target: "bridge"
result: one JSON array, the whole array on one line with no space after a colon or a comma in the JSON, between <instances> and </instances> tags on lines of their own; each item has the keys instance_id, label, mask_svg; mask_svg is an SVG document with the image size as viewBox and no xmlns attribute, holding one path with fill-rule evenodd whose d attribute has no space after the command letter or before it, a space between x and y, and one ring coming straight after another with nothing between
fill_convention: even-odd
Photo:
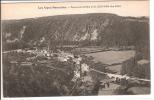
<instances>
[{"instance_id":1,"label":"bridge","mask_svg":"<svg viewBox=\"0 0 154 100\"><path fill-rule=\"evenodd\" d=\"M110 78L113 78L111 77L116 78L123 79L121 78L125 78L128 79L141 81L150 82L150 80L148 79L144 79L136 77L132 77L125 75L120 75L108 73L104 72L91 68L91 71L94 71L101 74L106 75Z\"/></svg>"}]
</instances>

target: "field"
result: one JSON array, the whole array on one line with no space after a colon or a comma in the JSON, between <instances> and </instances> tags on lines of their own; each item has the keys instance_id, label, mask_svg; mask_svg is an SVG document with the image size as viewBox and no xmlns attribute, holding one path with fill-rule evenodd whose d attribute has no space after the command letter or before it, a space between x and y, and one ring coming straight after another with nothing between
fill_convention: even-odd
<instances>
[{"instance_id":1,"label":"field","mask_svg":"<svg viewBox=\"0 0 154 100\"><path fill-rule=\"evenodd\" d=\"M130 50L126 51L110 51L100 52L94 53L86 54L86 56L91 56L95 58L93 59L97 62L102 62L102 63L110 65L116 63L122 63L122 62L127 60L130 59L130 58L135 56L135 51L133 50Z\"/></svg>"},{"instance_id":2,"label":"field","mask_svg":"<svg viewBox=\"0 0 154 100\"><path fill-rule=\"evenodd\" d=\"M121 73L122 65L121 65L123 61L125 61L129 59L130 59L130 58L135 56L135 51L133 50L129 50L127 51L109 51L101 52L86 54L86 56L93 57L95 62L100 62L107 65L109 67L106 67L106 69L114 73L119 74Z\"/></svg>"}]
</instances>

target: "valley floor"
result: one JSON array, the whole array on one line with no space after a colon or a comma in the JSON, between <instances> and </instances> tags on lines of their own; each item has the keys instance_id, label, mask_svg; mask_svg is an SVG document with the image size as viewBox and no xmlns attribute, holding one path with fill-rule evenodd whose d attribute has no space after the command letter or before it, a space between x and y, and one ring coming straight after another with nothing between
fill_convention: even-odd
<instances>
[{"instance_id":1,"label":"valley floor","mask_svg":"<svg viewBox=\"0 0 154 100\"><path fill-rule=\"evenodd\" d=\"M36 89L39 89L38 94L34 94L31 96L38 95L42 95L41 93L45 92L48 94L42 94L45 95L49 95L53 92L54 88L57 90L56 94L53 93L52 95L93 95L92 92L94 87L99 88L95 90L99 93L94 95L118 95L115 91L121 87L122 86L118 83L114 83L116 78L120 79L128 77L121 75L122 66L121 64L125 61L135 56L135 52L134 50L112 51L108 51L100 52L96 53L84 54L86 57L82 55L78 55L77 59L73 54L69 53L61 52L48 55L48 53L44 51L39 52L28 50L29 51L18 50L10 51L4 53L3 63L4 71L4 84L5 86L10 88L4 88L7 89L3 91L8 91L15 83L15 87L20 89L12 91L10 94L4 94L7 96L14 96L13 92L15 91L17 96L23 96L26 94L22 94L20 95L19 91L23 91L23 87L20 87L21 84L25 84L25 90L28 94L26 95L30 96L29 92L30 92L34 93L35 89L28 90L29 86L31 86L31 84L34 84L34 87L37 86ZM140 90L139 88L135 88L135 86L133 86L126 90L128 90L133 94L140 94ZM92 67L97 70L105 74L99 75L100 79L97 77L99 73L95 71L96 76L94 76L91 72ZM101 83L102 84L106 83L110 84L109 85L108 87L102 87ZM144 89L145 87L147 92L151 89L149 87L143 86ZM99 62L103 65L94 66L98 62ZM101 84L97 84L96 80L100 80ZM138 83L140 84L141 83L134 78L137 82L133 83L134 84ZM90 56L94 59L92 60L88 60ZM82 79L80 75L83 70L82 77ZM89 91L89 88L91 92L85 92L86 90ZM63 91L62 93L58 93L58 91L59 91ZM108 72L104 72L105 70L110 71ZM102 68L106 65L105 69ZM112 79L114 82L109 81ZM109 76L111 78L105 78ZM89 74L87 74L83 73L85 72ZM141 80L144 81L148 81L146 80ZM97 67L99 66L99 70ZM69 82L69 84L65 83ZM43 87L39 86L43 85ZM91 65L88 64L91 63ZM146 94L150 92L145 93ZM72 85L75 84L77 85Z\"/></svg>"}]
</instances>

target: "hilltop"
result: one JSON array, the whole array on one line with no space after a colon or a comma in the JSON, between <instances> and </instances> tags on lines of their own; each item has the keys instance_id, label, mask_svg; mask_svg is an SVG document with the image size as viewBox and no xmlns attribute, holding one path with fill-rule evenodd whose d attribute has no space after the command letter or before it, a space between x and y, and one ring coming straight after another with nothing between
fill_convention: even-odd
<instances>
[{"instance_id":1,"label":"hilltop","mask_svg":"<svg viewBox=\"0 0 154 100\"><path fill-rule=\"evenodd\" d=\"M51 16L45 17L33 18L17 20L6 20L2 21L2 30L3 46L3 50L7 50L35 46L43 45L44 46L56 44L57 45L74 45L86 46L93 45L110 47L129 46L135 46L137 50L138 49L141 50L143 46L144 47L148 49L149 45L149 18L145 17L124 17L113 14L103 13L94 13L90 14L85 14L65 15Z\"/></svg>"}]
</instances>

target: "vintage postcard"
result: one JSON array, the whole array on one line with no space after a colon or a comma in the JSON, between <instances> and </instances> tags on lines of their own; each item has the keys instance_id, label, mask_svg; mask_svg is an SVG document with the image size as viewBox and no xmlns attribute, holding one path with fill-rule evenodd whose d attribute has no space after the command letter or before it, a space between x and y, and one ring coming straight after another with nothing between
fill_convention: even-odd
<instances>
[{"instance_id":1,"label":"vintage postcard","mask_svg":"<svg viewBox=\"0 0 154 100\"><path fill-rule=\"evenodd\" d=\"M2 27L1 36L2 43L1 45L2 49L1 54L2 61L1 65L2 73L1 72L2 83L1 94L3 98L26 97L50 97L73 96L104 96L108 95L112 96L117 95L150 95L151 93L150 47L149 34L149 0L116 0L94 1L90 1L76 1L54 2L2 2L1 7L2 7L1 12Z\"/></svg>"}]
</instances>

